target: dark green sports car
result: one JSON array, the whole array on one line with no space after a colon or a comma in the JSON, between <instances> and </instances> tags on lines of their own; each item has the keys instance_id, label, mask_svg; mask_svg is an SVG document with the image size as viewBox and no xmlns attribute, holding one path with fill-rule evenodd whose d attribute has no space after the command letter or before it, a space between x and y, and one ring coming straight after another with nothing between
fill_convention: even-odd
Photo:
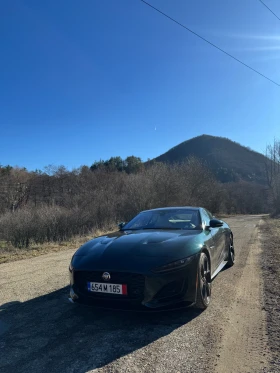
<instances>
[{"instance_id":1,"label":"dark green sports car","mask_svg":"<svg viewBox=\"0 0 280 373\"><path fill-rule=\"evenodd\" d=\"M140 213L128 223L121 223L117 232L93 239L81 246L74 255L70 264L70 300L73 302L113 308L146 309L164 309L172 307L191 306L204 309L209 305L211 297L211 283L213 279L226 265L230 266L234 265L234 248L232 231L226 223L213 217L206 209L197 207L169 207L144 211Z\"/></svg>"}]
</instances>

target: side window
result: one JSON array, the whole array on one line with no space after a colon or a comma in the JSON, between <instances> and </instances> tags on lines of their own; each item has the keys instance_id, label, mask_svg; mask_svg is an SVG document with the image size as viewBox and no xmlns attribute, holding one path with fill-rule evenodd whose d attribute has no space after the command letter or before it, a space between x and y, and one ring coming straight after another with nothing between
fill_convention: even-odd
<instances>
[{"instance_id":1,"label":"side window","mask_svg":"<svg viewBox=\"0 0 280 373\"><path fill-rule=\"evenodd\" d=\"M200 210L201 214L201 218L203 227L206 225L209 226L210 217L208 216L207 212L203 209Z\"/></svg>"}]
</instances>

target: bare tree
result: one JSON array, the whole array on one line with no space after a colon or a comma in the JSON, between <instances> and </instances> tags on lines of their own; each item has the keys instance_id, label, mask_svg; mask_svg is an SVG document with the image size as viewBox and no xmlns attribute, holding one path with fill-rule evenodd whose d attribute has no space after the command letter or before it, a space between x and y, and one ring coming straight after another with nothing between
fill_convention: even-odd
<instances>
[{"instance_id":1,"label":"bare tree","mask_svg":"<svg viewBox=\"0 0 280 373\"><path fill-rule=\"evenodd\" d=\"M121 221L128 221L136 214L142 210L159 207L191 205L204 206L213 212L246 213L255 213L267 211L267 200L265 187L244 182L220 184L211 173L209 165L194 157L190 157L183 162L169 164L158 162L152 162L145 166L135 157L128 157L122 165L112 167L120 161L120 157L115 157L109 162L111 166L91 168L84 166L71 172L62 166L49 166L43 171L28 172L24 169L4 169L0 174L0 235L18 247L27 247L34 243L65 240L74 235L82 235L96 229L106 229ZM268 180L274 205L280 207L280 159L279 142L275 142L273 146L267 148L268 157L266 166Z\"/></svg>"},{"instance_id":2,"label":"bare tree","mask_svg":"<svg viewBox=\"0 0 280 373\"><path fill-rule=\"evenodd\" d=\"M267 182L271 193L271 200L273 208L273 214L278 215L280 212L280 140L274 139L273 144L266 146L266 155L267 159L265 165L266 174L267 178Z\"/></svg>"}]
</instances>

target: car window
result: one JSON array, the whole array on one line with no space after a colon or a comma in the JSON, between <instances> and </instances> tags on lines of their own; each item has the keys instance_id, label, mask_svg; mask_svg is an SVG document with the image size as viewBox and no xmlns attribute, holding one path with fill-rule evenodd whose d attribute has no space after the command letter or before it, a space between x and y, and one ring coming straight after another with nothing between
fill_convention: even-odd
<instances>
[{"instance_id":1,"label":"car window","mask_svg":"<svg viewBox=\"0 0 280 373\"><path fill-rule=\"evenodd\" d=\"M123 227L124 230L129 229L137 230L138 229L201 229L201 222L200 215L198 210L184 209L168 209L164 210L152 210L143 212L138 215Z\"/></svg>"},{"instance_id":2,"label":"car window","mask_svg":"<svg viewBox=\"0 0 280 373\"><path fill-rule=\"evenodd\" d=\"M207 210L201 209L200 213L201 212L202 225L205 226L209 226L210 218L206 211Z\"/></svg>"},{"instance_id":3,"label":"car window","mask_svg":"<svg viewBox=\"0 0 280 373\"><path fill-rule=\"evenodd\" d=\"M213 219L213 215L208 211L210 210L205 209L205 210L208 215L210 219Z\"/></svg>"}]
</instances>

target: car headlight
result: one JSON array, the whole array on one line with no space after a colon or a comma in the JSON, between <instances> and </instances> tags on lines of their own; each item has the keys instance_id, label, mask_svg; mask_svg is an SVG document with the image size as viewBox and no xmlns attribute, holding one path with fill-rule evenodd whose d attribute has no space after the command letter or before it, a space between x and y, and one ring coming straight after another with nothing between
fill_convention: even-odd
<instances>
[{"instance_id":1,"label":"car headlight","mask_svg":"<svg viewBox=\"0 0 280 373\"><path fill-rule=\"evenodd\" d=\"M153 270L153 272L158 273L170 271L182 268L183 267L190 263L196 256L197 255L192 255L192 256L175 261L165 265L157 268Z\"/></svg>"}]
</instances>

